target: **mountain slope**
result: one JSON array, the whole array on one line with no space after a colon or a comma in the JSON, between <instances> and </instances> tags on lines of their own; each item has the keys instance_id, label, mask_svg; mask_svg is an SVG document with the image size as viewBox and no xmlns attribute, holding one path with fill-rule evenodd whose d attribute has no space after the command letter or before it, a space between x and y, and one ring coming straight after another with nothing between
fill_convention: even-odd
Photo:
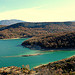
<instances>
[{"instance_id":1,"label":"mountain slope","mask_svg":"<svg viewBox=\"0 0 75 75\"><path fill-rule=\"evenodd\" d=\"M63 49L68 48L75 48L75 32L68 32L66 33L56 33L48 35L41 37L35 37L25 41L21 44L24 46L32 49L52 49L65 48Z\"/></svg>"},{"instance_id":2,"label":"mountain slope","mask_svg":"<svg viewBox=\"0 0 75 75\"><path fill-rule=\"evenodd\" d=\"M43 28L47 28L51 26L56 27L57 26L61 27L60 26L64 27L68 26L66 27L75 26L75 22L35 22L37 23L33 22L22 22L20 23L13 24L11 25L6 27L5 29L13 28L17 28L21 26L23 27L32 28L41 28L39 27Z\"/></svg>"},{"instance_id":3,"label":"mountain slope","mask_svg":"<svg viewBox=\"0 0 75 75\"><path fill-rule=\"evenodd\" d=\"M41 36L52 33L62 32L66 32L75 31L75 22L39 22L35 23L31 22L23 22L21 23L17 23L9 26L3 27L0 28L0 39L14 38L19 38L30 37L37 36Z\"/></svg>"},{"instance_id":4,"label":"mountain slope","mask_svg":"<svg viewBox=\"0 0 75 75\"><path fill-rule=\"evenodd\" d=\"M23 22L25 21L14 19L10 19L12 20L2 20L0 21L0 25L9 25L17 23Z\"/></svg>"}]
</instances>

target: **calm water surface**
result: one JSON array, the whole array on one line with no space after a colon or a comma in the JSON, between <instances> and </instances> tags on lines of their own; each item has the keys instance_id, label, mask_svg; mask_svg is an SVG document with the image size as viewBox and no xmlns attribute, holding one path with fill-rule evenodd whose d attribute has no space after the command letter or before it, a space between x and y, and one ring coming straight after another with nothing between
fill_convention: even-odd
<instances>
[{"instance_id":1,"label":"calm water surface","mask_svg":"<svg viewBox=\"0 0 75 75\"><path fill-rule=\"evenodd\" d=\"M37 66L41 64L46 64L46 63L55 61L70 57L70 56L75 55L75 51L74 50L72 51L62 51L48 52L43 52L36 50L31 50L27 48L25 48L20 45L23 41L28 39L29 38L25 38L21 39L14 39L4 40L0 40L0 67L9 66L15 66L22 67L20 66L29 64L31 69L32 68L35 66ZM17 56L22 55L26 54L24 55L29 54L35 54L36 53L43 53L45 54L36 56L24 57L4 57L7 56Z\"/></svg>"}]
</instances>

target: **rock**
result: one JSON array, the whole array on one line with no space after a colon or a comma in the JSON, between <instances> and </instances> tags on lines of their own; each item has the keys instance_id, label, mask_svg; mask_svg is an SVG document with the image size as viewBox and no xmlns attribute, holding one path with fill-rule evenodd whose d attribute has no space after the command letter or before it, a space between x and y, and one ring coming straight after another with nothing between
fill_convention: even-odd
<instances>
[{"instance_id":1,"label":"rock","mask_svg":"<svg viewBox=\"0 0 75 75\"><path fill-rule=\"evenodd\" d=\"M9 68L8 68L4 70L4 73L9 73L7 74L11 73L11 69Z\"/></svg>"},{"instance_id":2,"label":"rock","mask_svg":"<svg viewBox=\"0 0 75 75\"><path fill-rule=\"evenodd\" d=\"M22 72L18 71L15 71L14 74L20 74Z\"/></svg>"},{"instance_id":3,"label":"rock","mask_svg":"<svg viewBox=\"0 0 75 75\"><path fill-rule=\"evenodd\" d=\"M14 73L16 70L17 69L12 69L12 73Z\"/></svg>"},{"instance_id":4,"label":"rock","mask_svg":"<svg viewBox=\"0 0 75 75\"><path fill-rule=\"evenodd\" d=\"M0 68L0 73L3 73L4 69L2 68Z\"/></svg>"},{"instance_id":5,"label":"rock","mask_svg":"<svg viewBox=\"0 0 75 75\"><path fill-rule=\"evenodd\" d=\"M23 74L24 73L28 74L30 72L27 70L23 70Z\"/></svg>"},{"instance_id":6,"label":"rock","mask_svg":"<svg viewBox=\"0 0 75 75\"><path fill-rule=\"evenodd\" d=\"M35 71L30 71L30 74L35 74L37 72Z\"/></svg>"}]
</instances>

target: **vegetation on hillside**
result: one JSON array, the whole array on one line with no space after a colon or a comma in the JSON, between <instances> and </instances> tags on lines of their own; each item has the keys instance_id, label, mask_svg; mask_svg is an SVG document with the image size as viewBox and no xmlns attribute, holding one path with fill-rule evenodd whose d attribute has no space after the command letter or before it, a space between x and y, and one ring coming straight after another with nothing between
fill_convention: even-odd
<instances>
[{"instance_id":1,"label":"vegetation on hillside","mask_svg":"<svg viewBox=\"0 0 75 75\"><path fill-rule=\"evenodd\" d=\"M40 36L46 34L48 34L48 32L44 30L42 29L44 28L30 28L20 27L18 28L13 28L7 29L0 31L0 39L4 39L13 38L23 38L36 36Z\"/></svg>"},{"instance_id":2,"label":"vegetation on hillside","mask_svg":"<svg viewBox=\"0 0 75 75\"><path fill-rule=\"evenodd\" d=\"M32 75L36 73L37 72L32 70L31 68L31 71L29 65L24 66L23 64L22 67L23 68L14 66L4 67L0 68L0 75L31 75L32 73Z\"/></svg>"},{"instance_id":3,"label":"vegetation on hillside","mask_svg":"<svg viewBox=\"0 0 75 75\"><path fill-rule=\"evenodd\" d=\"M1 27L0 30L0 39L14 38L22 38L27 37L40 36L46 35L51 33L62 32L71 31L75 31L75 22L40 22L36 23L26 22L22 22L24 23L19 23L4 27Z\"/></svg>"},{"instance_id":4,"label":"vegetation on hillside","mask_svg":"<svg viewBox=\"0 0 75 75\"><path fill-rule=\"evenodd\" d=\"M62 33L56 33L52 34L54 33L44 36L40 37L42 36L38 37L34 37L23 42L22 45L29 48L34 49L39 49L39 47L42 47L40 49L52 49L65 48L75 48L75 32L66 32Z\"/></svg>"},{"instance_id":5,"label":"vegetation on hillside","mask_svg":"<svg viewBox=\"0 0 75 75\"><path fill-rule=\"evenodd\" d=\"M54 62L44 65L40 66L40 67L34 69L38 72L38 75L75 75L75 56L74 56L72 57L58 61Z\"/></svg>"}]
</instances>

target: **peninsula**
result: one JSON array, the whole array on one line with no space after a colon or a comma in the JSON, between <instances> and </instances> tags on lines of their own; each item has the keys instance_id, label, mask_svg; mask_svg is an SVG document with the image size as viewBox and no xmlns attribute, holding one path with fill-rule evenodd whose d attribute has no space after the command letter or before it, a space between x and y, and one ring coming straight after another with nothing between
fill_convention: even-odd
<instances>
[{"instance_id":1,"label":"peninsula","mask_svg":"<svg viewBox=\"0 0 75 75\"><path fill-rule=\"evenodd\" d=\"M46 50L55 49L67 49L71 48L71 49L75 48L75 32L66 32L62 33L54 33L47 35L40 37L42 36L37 37L33 37L23 42L22 45L31 49L37 49L41 50L42 49Z\"/></svg>"}]
</instances>

